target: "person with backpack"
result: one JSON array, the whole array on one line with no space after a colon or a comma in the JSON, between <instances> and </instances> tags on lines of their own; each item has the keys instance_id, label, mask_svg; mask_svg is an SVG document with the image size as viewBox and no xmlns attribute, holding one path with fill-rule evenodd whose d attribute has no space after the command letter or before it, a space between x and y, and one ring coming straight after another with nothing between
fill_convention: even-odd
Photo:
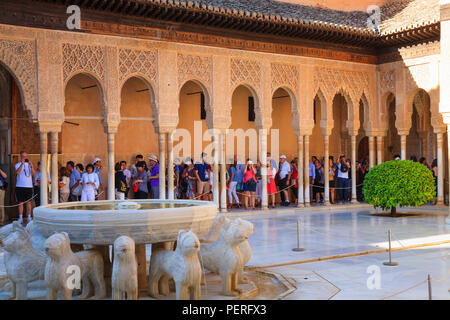
<instances>
[{"instance_id":1,"label":"person with backpack","mask_svg":"<svg viewBox=\"0 0 450 320\"><path fill-rule=\"evenodd\" d=\"M349 173L350 166L345 157L345 155L341 155L339 158L339 162L337 172L338 186L340 198L340 201L344 204L348 202L350 184Z\"/></svg>"},{"instance_id":2,"label":"person with backpack","mask_svg":"<svg viewBox=\"0 0 450 320\"><path fill-rule=\"evenodd\" d=\"M121 162L117 162L115 165L115 199L118 200L125 200L125 196L127 191L127 178L124 173L123 171L123 167Z\"/></svg>"}]
</instances>

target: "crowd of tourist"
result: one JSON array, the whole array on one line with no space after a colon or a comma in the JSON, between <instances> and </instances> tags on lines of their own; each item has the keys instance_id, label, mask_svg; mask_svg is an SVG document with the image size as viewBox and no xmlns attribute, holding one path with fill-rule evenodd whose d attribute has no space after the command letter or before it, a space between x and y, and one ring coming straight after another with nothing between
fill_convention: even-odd
<instances>
[{"instance_id":1,"label":"crowd of tourist","mask_svg":"<svg viewBox=\"0 0 450 320\"><path fill-rule=\"evenodd\" d=\"M284 206L298 203L298 158L289 161L285 155L281 155L278 162L267 152L267 180L263 182L262 166L259 160L255 163L249 159L244 163L237 160L235 155L234 161L226 166L227 209L237 208L254 209L261 206L263 183L267 183L268 206L275 209L279 196L279 205ZM325 202L325 174L329 176L329 203L350 203L352 196L352 169L356 170L356 193L358 201L364 201L362 189L365 176L370 168L367 160L356 161L356 168L352 168L351 160L341 154L337 159L329 155L329 171L325 172L325 159L312 156L309 163L310 202L317 205ZM160 174L158 156L151 154L145 162L144 155L136 155L134 163L129 166L125 160L115 163L115 198L119 200L130 199L160 199L159 180ZM86 166L69 160L59 171L59 202L78 201L95 201L104 192L101 179L102 159L96 158ZM213 168L206 160L206 154L201 153L201 161L194 163L189 157L183 161L174 161L173 173L174 199L184 199L213 200ZM42 174L39 161L34 167L26 152L20 152L20 162L15 164L16 183L15 188L15 196L19 211L19 222L22 222L25 206L28 222L32 220L32 204L30 199L34 200L36 206L40 206L40 183L42 176L46 174L49 185L51 182L50 173ZM4 197L7 186L7 174L0 169L0 224L5 221ZM437 159L434 159L430 167L423 156L418 161L431 170L437 187ZM165 196L168 198L167 167L165 171L166 183ZM417 162L417 158L412 156L410 160ZM393 159L401 159L396 154Z\"/></svg>"}]
</instances>

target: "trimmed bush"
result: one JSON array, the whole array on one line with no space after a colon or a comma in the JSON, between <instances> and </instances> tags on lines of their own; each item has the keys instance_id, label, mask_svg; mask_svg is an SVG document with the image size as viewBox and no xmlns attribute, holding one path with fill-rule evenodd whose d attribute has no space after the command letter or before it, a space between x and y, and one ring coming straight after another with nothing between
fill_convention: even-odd
<instances>
[{"instance_id":1,"label":"trimmed bush","mask_svg":"<svg viewBox=\"0 0 450 320\"><path fill-rule=\"evenodd\" d=\"M396 207L412 206L417 207L425 204L435 199L436 195L436 189L434 179L431 171L422 164L408 160L394 160L385 162L370 169L364 180L363 191L365 200L376 208L380 208L384 210L390 210L393 217L396 213Z\"/></svg>"}]
</instances>

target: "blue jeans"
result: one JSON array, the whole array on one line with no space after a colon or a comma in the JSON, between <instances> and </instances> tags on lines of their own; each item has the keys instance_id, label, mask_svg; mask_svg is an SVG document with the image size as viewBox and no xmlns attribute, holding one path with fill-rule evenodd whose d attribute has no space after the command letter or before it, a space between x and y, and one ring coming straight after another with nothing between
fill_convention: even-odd
<instances>
[{"instance_id":1,"label":"blue jeans","mask_svg":"<svg viewBox=\"0 0 450 320\"><path fill-rule=\"evenodd\" d=\"M152 198L155 199L159 199L159 186L151 186Z\"/></svg>"},{"instance_id":2,"label":"blue jeans","mask_svg":"<svg viewBox=\"0 0 450 320\"><path fill-rule=\"evenodd\" d=\"M350 183L350 179L346 178L342 178L338 177L338 181L337 179L338 184L340 200L344 201L342 202L347 202L348 200Z\"/></svg>"}]
</instances>

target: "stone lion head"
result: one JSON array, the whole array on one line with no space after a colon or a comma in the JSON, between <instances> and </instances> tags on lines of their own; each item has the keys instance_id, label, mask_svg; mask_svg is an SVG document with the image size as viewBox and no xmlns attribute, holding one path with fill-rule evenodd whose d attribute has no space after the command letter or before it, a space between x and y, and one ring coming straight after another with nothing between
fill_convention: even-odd
<instances>
[{"instance_id":1,"label":"stone lion head","mask_svg":"<svg viewBox=\"0 0 450 320\"><path fill-rule=\"evenodd\" d=\"M51 236L45 241L44 246L44 251L49 257L54 258L65 256L72 252L70 246L70 238L66 232L62 232L60 233L56 233Z\"/></svg>"},{"instance_id":2,"label":"stone lion head","mask_svg":"<svg viewBox=\"0 0 450 320\"><path fill-rule=\"evenodd\" d=\"M200 243L198 237L190 230L188 231L180 230L178 234L177 242L177 246L176 250L178 250L184 255L188 255L197 254L199 250L200 246Z\"/></svg>"}]
</instances>

